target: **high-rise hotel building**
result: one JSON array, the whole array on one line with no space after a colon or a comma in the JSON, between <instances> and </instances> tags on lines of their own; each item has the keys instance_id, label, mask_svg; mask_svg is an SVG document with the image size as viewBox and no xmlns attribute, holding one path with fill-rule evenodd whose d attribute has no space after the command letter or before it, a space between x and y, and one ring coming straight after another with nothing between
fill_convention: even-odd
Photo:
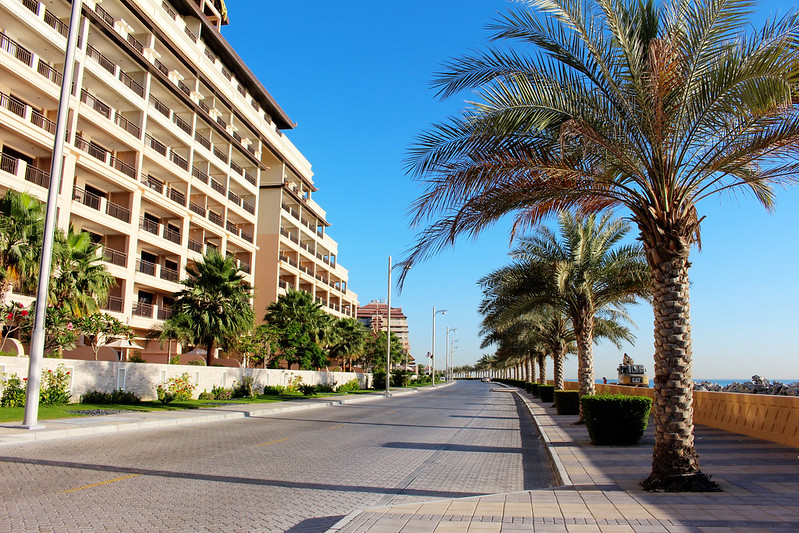
<instances>
[{"instance_id":1,"label":"high-rise hotel building","mask_svg":"<svg viewBox=\"0 0 799 533\"><path fill-rule=\"evenodd\" d=\"M348 272L337 262L337 244L327 234L326 212L311 199L315 190L310 164L281 132L295 125L221 35L220 27L228 22L226 9L222 0L84 0L70 107L63 179L58 200L58 226L65 229L71 224L94 235L102 244L108 268L117 281L106 308L142 335L170 315L170 307L186 266L211 248L233 257L256 289L254 303L256 318L262 318L267 305L290 287L309 291L332 315L356 317L358 297L348 289ZM0 195L13 188L46 200L70 9L66 0L0 0Z\"/></svg>"}]
</instances>

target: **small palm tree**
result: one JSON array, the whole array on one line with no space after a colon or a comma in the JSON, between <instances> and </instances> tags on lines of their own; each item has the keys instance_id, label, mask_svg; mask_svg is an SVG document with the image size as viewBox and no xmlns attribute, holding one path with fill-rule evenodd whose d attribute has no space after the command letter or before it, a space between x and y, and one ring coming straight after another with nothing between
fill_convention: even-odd
<instances>
[{"instance_id":1,"label":"small palm tree","mask_svg":"<svg viewBox=\"0 0 799 533\"><path fill-rule=\"evenodd\" d=\"M279 343L283 358L290 364L297 363L301 369L321 368L327 365L327 358L321 346L328 341L333 320L331 316L322 310L322 306L314 300L312 295L305 291L289 289L286 293L268 306L264 320L278 331Z\"/></svg>"},{"instance_id":2,"label":"small palm tree","mask_svg":"<svg viewBox=\"0 0 799 533\"><path fill-rule=\"evenodd\" d=\"M338 358L345 362L349 362L350 372L352 369L352 363L362 355L370 335L369 331L359 320L349 317L337 319L331 336L332 344L329 351L331 357Z\"/></svg>"},{"instance_id":3,"label":"small palm tree","mask_svg":"<svg viewBox=\"0 0 799 533\"><path fill-rule=\"evenodd\" d=\"M0 201L0 299L10 287L27 290L32 290L36 285L35 281L38 277L39 261L43 233L45 214L44 204L26 193L9 190Z\"/></svg>"},{"instance_id":4,"label":"small palm tree","mask_svg":"<svg viewBox=\"0 0 799 533\"><path fill-rule=\"evenodd\" d=\"M166 322L164 329L168 331L180 332L180 336L187 336L193 343L206 349L207 365L211 365L215 347L232 345L236 337L250 330L253 325L254 316L250 301L251 295L251 288L231 257L225 257L215 251L210 251L199 262L185 267L188 277L180 282L185 288L176 293L172 316Z\"/></svg>"},{"instance_id":5,"label":"small palm tree","mask_svg":"<svg viewBox=\"0 0 799 533\"><path fill-rule=\"evenodd\" d=\"M54 256L54 271L49 287L49 298L50 302L77 318L90 315L97 312L102 304L107 301L110 288L116 284L114 277L108 271L100 256L101 245L92 241L91 233L79 231L70 226L67 235L57 234Z\"/></svg>"}]
</instances>

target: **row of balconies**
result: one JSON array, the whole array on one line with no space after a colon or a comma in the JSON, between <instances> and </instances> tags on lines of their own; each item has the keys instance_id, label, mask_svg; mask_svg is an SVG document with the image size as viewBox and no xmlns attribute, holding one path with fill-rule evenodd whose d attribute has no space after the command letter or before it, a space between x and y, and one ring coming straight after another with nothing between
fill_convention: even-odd
<instances>
[{"instance_id":1,"label":"row of balconies","mask_svg":"<svg viewBox=\"0 0 799 533\"><path fill-rule=\"evenodd\" d=\"M356 316L353 312L353 306L346 304L341 304L341 305L330 302L320 297L315 297L314 300L323 306L333 310L344 314L348 316ZM286 290L290 289L295 290L304 290L285 280L279 279L278 284L279 288Z\"/></svg>"},{"instance_id":2,"label":"row of balconies","mask_svg":"<svg viewBox=\"0 0 799 533\"><path fill-rule=\"evenodd\" d=\"M300 240L299 237L291 232L286 227L280 227L280 234L299 246L312 256L335 268L336 264L335 254L326 255L316 250L314 246Z\"/></svg>"},{"instance_id":3,"label":"row of balconies","mask_svg":"<svg viewBox=\"0 0 799 533\"><path fill-rule=\"evenodd\" d=\"M332 281L329 276L324 276L301 264L300 264L295 260L279 252L279 260L301 271L320 282L342 293L346 293L345 285L346 281Z\"/></svg>"},{"instance_id":4,"label":"row of balconies","mask_svg":"<svg viewBox=\"0 0 799 533\"><path fill-rule=\"evenodd\" d=\"M214 120L221 126L238 142L241 147L252 155L256 157L256 150L251 140L247 138L243 138L220 117L215 115L221 115L222 113L203 104L199 98L195 101L208 115L213 120ZM171 71L153 54L151 62L154 66L173 81L180 91L188 98L195 100L191 97L198 94L177 76L169 77ZM117 31L114 18L103 8L98 4L95 5L95 11L103 22L111 28ZM125 38L128 40L142 57L148 60L144 45L131 35L127 34ZM106 69L111 66L116 67L109 59L105 57ZM115 75L115 72L108 71ZM144 96L143 92L140 96Z\"/></svg>"}]
</instances>

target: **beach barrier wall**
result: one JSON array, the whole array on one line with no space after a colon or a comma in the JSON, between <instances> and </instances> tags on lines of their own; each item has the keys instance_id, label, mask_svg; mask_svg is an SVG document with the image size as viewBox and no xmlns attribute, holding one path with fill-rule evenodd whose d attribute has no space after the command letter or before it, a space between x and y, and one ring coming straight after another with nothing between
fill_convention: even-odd
<instances>
[{"instance_id":1,"label":"beach barrier wall","mask_svg":"<svg viewBox=\"0 0 799 533\"><path fill-rule=\"evenodd\" d=\"M694 391L693 396L694 422L724 430L794 447L799 447L799 397L704 391ZM597 391L601 393L623 394L653 397L655 392L652 388L623 386L612 384L597 384ZM579 390L579 384L574 381L566 381L565 390Z\"/></svg>"}]
</instances>

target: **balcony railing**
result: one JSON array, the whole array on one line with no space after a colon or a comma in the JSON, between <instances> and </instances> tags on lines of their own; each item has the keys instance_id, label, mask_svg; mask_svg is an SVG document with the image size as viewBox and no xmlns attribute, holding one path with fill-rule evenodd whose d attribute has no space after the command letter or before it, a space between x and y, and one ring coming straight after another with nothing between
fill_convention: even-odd
<instances>
[{"instance_id":1,"label":"balcony railing","mask_svg":"<svg viewBox=\"0 0 799 533\"><path fill-rule=\"evenodd\" d=\"M236 235L239 235L239 230L235 224L236 223L230 222L232 221L227 221L225 226L227 230L228 231Z\"/></svg>"},{"instance_id":2,"label":"balcony railing","mask_svg":"<svg viewBox=\"0 0 799 533\"><path fill-rule=\"evenodd\" d=\"M188 239L188 249L201 254L203 253L203 244L200 242L190 239Z\"/></svg>"},{"instance_id":3,"label":"balcony railing","mask_svg":"<svg viewBox=\"0 0 799 533\"><path fill-rule=\"evenodd\" d=\"M151 175L141 174L141 181L149 188L159 193L159 194L163 194L164 190L164 183Z\"/></svg>"},{"instance_id":4,"label":"balcony railing","mask_svg":"<svg viewBox=\"0 0 799 533\"><path fill-rule=\"evenodd\" d=\"M0 153L0 170L12 174L16 175L17 171L18 163L18 159L3 153Z\"/></svg>"},{"instance_id":5,"label":"balcony railing","mask_svg":"<svg viewBox=\"0 0 799 533\"><path fill-rule=\"evenodd\" d=\"M137 263L136 268L137 271L151 276L155 276L157 264L141 259L137 259Z\"/></svg>"},{"instance_id":6,"label":"balcony railing","mask_svg":"<svg viewBox=\"0 0 799 533\"><path fill-rule=\"evenodd\" d=\"M140 219L140 228L146 231L155 235L159 235L160 229L161 224L158 222L146 217L142 216Z\"/></svg>"},{"instance_id":7,"label":"balcony railing","mask_svg":"<svg viewBox=\"0 0 799 533\"><path fill-rule=\"evenodd\" d=\"M102 198L95 194L89 192L79 187L75 186L73 190L73 200L77 201L82 204L99 211L101 207Z\"/></svg>"},{"instance_id":8,"label":"balcony railing","mask_svg":"<svg viewBox=\"0 0 799 533\"><path fill-rule=\"evenodd\" d=\"M151 304L141 302L137 302L134 306L132 311L133 315L146 318L152 319L153 317L154 306Z\"/></svg>"},{"instance_id":9,"label":"balcony railing","mask_svg":"<svg viewBox=\"0 0 799 533\"><path fill-rule=\"evenodd\" d=\"M245 200L243 201L242 202L242 208L246 211L251 214L255 214L255 206Z\"/></svg>"},{"instance_id":10,"label":"balcony railing","mask_svg":"<svg viewBox=\"0 0 799 533\"><path fill-rule=\"evenodd\" d=\"M30 165L27 165L25 173L25 180L45 188L49 188L50 182L50 176L49 172L35 167Z\"/></svg>"},{"instance_id":11,"label":"balcony railing","mask_svg":"<svg viewBox=\"0 0 799 533\"><path fill-rule=\"evenodd\" d=\"M256 178L249 172L245 170L244 175L246 180L253 185L256 185Z\"/></svg>"},{"instance_id":12,"label":"balcony railing","mask_svg":"<svg viewBox=\"0 0 799 533\"><path fill-rule=\"evenodd\" d=\"M118 204L109 201L107 202L106 213L113 217L128 223L130 222L131 213L130 210Z\"/></svg>"},{"instance_id":13,"label":"balcony railing","mask_svg":"<svg viewBox=\"0 0 799 533\"><path fill-rule=\"evenodd\" d=\"M170 199L184 207L186 206L186 195L181 192L173 188L169 188L169 192L168 196Z\"/></svg>"},{"instance_id":14,"label":"balcony railing","mask_svg":"<svg viewBox=\"0 0 799 533\"><path fill-rule=\"evenodd\" d=\"M190 201L189 204L189 208L191 211L204 217L206 216L206 208L194 202Z\"/></svg>"},{"instance_id":15,"label":"balcony railing","mask_svg":"<svg viewBox=\"0 0 799 533\"><path fill-rule=\"evenodd\" d=\"M213 152L215 156L227 164L228 160L227 154L215 145L213 147Z\"/></svg>"},{"instance_id":16,"label":"balcony railing","mask_svg":"<svg viewBox=\"0 0 799 533\"><path fill-rule=\"evenodd\" d=\"M20 61L31 67L32 65L32 53L7 36L2 32L0 32L0 49L8 53Z\"/></svg>"},{"instance_id":17,"label":"balcony railing","mask_svg":"<svg viewBox=\"0 0 799 533\"><path fill-rule=\"evenodd\" d=\"M39 4L37 0L22 0L22 2L23 6L30 10L30 11L38 16L39 12Z\"/></svg>"},{"instance_id":18,"label":"balcony railing","mask_svg":"<svg viewBox=\"0 0 799 533\"><path fill-rule=\"evenodd\" d=\"M223 195L224 196L226 192L225 187L225 186L212 178L211 181L211 187L217 192Z\"/></svg>"},{"instance_id":19,"label":"balcony railing","mask_svg":"<svg viewBox=\"0 0 799 533\"><path fill-rule=\"evenodd\" d=\"M180 244L181 240L181 235L180 231L165 226L163 232L163 237L173 243Z\"/></svg>"},{"instance_id":20,"label":"balcony railing","mask_svg":"<svg viewBox=\"0 0 799 533\"><path fill-rule=\"evenodd\" d=\"M177 126L185 132L191 135L191 130L192 128L190 124L176 114L173 114L172 120Z\"/></svg>"},{"instance_id":21,"label":"balcony railing","mask_svg":"<svg viewBox=\"0 0 799 533\"><path fill-rule=\"evenodd\" d=\"M38 111L32 110L31 115L31 122L35 125L47 131L52 134L55 134L56 127L56 123L40 114Z\"/></svg>"},{"instance_id":22,"label":"balcony railing","mask_svg":"<svg viewBox=\"0 0 799 533\"><path fill-rule=\"evenodd\" d=\"M195 134L195 140L197 141L208 150L211 150L211 144L209 140L197 131Z\"/></svg>"},{"instance_id":23,"label":"balcony railing","mask_svg":"<svg viewBox=\"0 0 799 533\"><path fill-rule=\"evenodd\" d=\"M125 85L133 91L139 96L143 98L145 92L143 86L136 81L130 76L126 73L120 69L119 74L119 78L123 83Z\"/></svg>"},{"instance_id":24,"label":"balcony railing","mask_svg":"<svg viewBox=\"0 0 799 533\"><path fill-rule=\"evenodd\" d=\"M108 296L107 302L103 308L105 310L121 313L124 307L124 302L123 298L114 296Z\"/></svg>"},{"instance_id":25,"label":"balcony railing","mask_svg":"<svg viewBox=\"0 0 799 533\"><path fill-rule=\"evenodd\" d=\"M63 77L61 73L58 70L39 59L37 67L37 72L55 84L60 85L62 81Z\"/></svg>"},{"instance_id":26,"label":"balcony railing","mask_svg":"<svg viewBox=\"0 0 799 533\"><path fill-rule=\"evenodd\" d=\"M242 202L241 198L236 194L231 191L228 191L228 199L233 203L238 206L241 206L241 202Z\"/></svg>"},{"instance_id":27,"label":"balcony railing","mask_svg":"<svg viewBox=\"0 0 799 533\"><path fill-rule=\"evenodd\" d=\"M127 34L127 39L128 43L132 45L140 54L143 54L144 50L143 44L131 34Z\"/></svg>"},{"instance_id":28,"label":"balcony railing","mask_svg":"<svg viewBox=\"0 0 799 533\"><path fill-rule=\"evenodd\" d=\"M12 96L8 95L4 93L0 93L0 107L1 107L19 116L24 118L27 105L23 102Z\"/></svg>"},{"instance_id":29,"label":"balcony railing","mask_svg":"<svg viewBox=\"0 0 799 533\"><path fill-rule=\"evenodd\" d=\"M123 267L127 267L127 253L106 247L103 249L103 253L108 262L115 265Z\"/></svg>"},{"instance_id":30,"label":"balcony railing","mask_svg":"<svg viewBox=\"0 0 799 533\"><path fill-rule=\"evenodd\" d=\"M107 105L95 97L85 89L81 89L81 101L85 103L90 107L108 119L112 118L111 117L111 108Z\"/></svg>"},{"instance_id":31,"label":"balcony railing","mask_svg":"<svg viewBox=\"0 0 799 533\"><path fill-rule=\"evenodd\" d=\"M165 320L169 319L172 315L172 308L163 306L158 308L157 314L157 318L160 320Z\"/></svg>"},{"instance_id":32,"label":"balcony railing","mask_svg":"<svg viewBox=\"0 0 799 533\"><path fill-rule=\"evenodd\" d=\"M155 150L162 155L166 157L167 153L167 149L166 145L155 139L148 134L145 134L145 145L149 146Z\"/></svg>"},{"instance_id":33,"label":"balcony railing","mask_svg":"<svg viewBox=\"0 0 799 533\"><path fill-rule=\"evenodd\" d=\"M243 175L243 168L238 164L234 161L231 161L230 164L232 170L241 175Z\"/></svg>"},{"instance_id":34,"label":"balcony railing","mask_svg":"<svg viewBox=\"0 0 799 533\"><path fill-rule=\"evenodd\" d=\"M140 138L141 130L139 126L122 116L119 111L115 111L114 122L122 128L133 135L137 138Z\"/></svg>"},{"instance_id":35,"label":"balcony railing","mask_svg":"<svg viewBox=\"0 0 799 533\"><path fill-rule=\"evenodd\" d=\"M192 176L207 185L209 182L209 178L208 174L201 170L196 167L192 167Z\"/></svg>"},{"instance_id":36,"label":"balcony railing","mask_svg":"<svg viewBox=\"0 0 799 533\"><path fill-rule=\"evenodd\" d=\"M99 16L108 26L113 27L114 23L114 18L103 8L97 3L95 6L95 11Z\"/></svg>"},{"instance_id":37,"label":"balcony railing","mask_svg":"<svg viewBox=\"0 0 799 533\"><path fill-rule=\"evenodd\" d=\"M96 61L100 66L113 75L116 75L116 67L115 63L89 44L87 44L87 56Z\"/></svg>"},{"instance_id":38,"label":"balcony railing","mask_svg":"<svg viewBox=\"0 0 799 533\"><path fill-rule=\"evenodd\" d=\"M171 150L169 157L171 161L184 170L188 171L189 167L188 160L184 158L178 154Z\"/></svg>"},{"instance_id":39,"label":"balcony railing","mask_svg":"<svg viewBox=\"0 0 799 533\"><path fill-rule=\"evenodd\" d=\"M240 235L242 239L243 239L248 242L253 243L254 241L254 236L251 234L242 230Z\"/></svg>"},{"instance_id":40,"label":"balcony railing","mask_svg":"<svg viewBox=\"0 0 799 533\"><path fill-rule=\"evenodd\" d=\"M44 21L50 26L60 33L62 36L67 37L69 28L67 24L63 22L59 19L51 12L49 10L45 9Z\"/></svg>"},{"instance_id":41,"label":"balcony railing","mask_svg":"<svg viewBox=\"0 0 799 533\"><path fill-rule=\"evenodd\" d=\"M161 265L160 272L160 277L165 280L175 282L179 282L179 271L171 269Z\"/></svg>"},{"instance_id":42,"label":"balcony railing","mask_svg":"<svg viewBox=\"0 0 799 533\"><path fill-rule=\"evenodd\" d=\"M207 218L212 222L217 225L221 227L223 226L223 217L218 214L212 211L208 211Z\"/></svg>"},{"instance_id":43,"label":"balcony railing","mask_svg":"<svg viewBox=\"0 0 799 533\"><path fill-rule=\"evenodd\" d=\"M154 96L150 94L150 103L155 109L168 118L170 115L170 108L163 103Z\"/></svg>"}]
</instances>

